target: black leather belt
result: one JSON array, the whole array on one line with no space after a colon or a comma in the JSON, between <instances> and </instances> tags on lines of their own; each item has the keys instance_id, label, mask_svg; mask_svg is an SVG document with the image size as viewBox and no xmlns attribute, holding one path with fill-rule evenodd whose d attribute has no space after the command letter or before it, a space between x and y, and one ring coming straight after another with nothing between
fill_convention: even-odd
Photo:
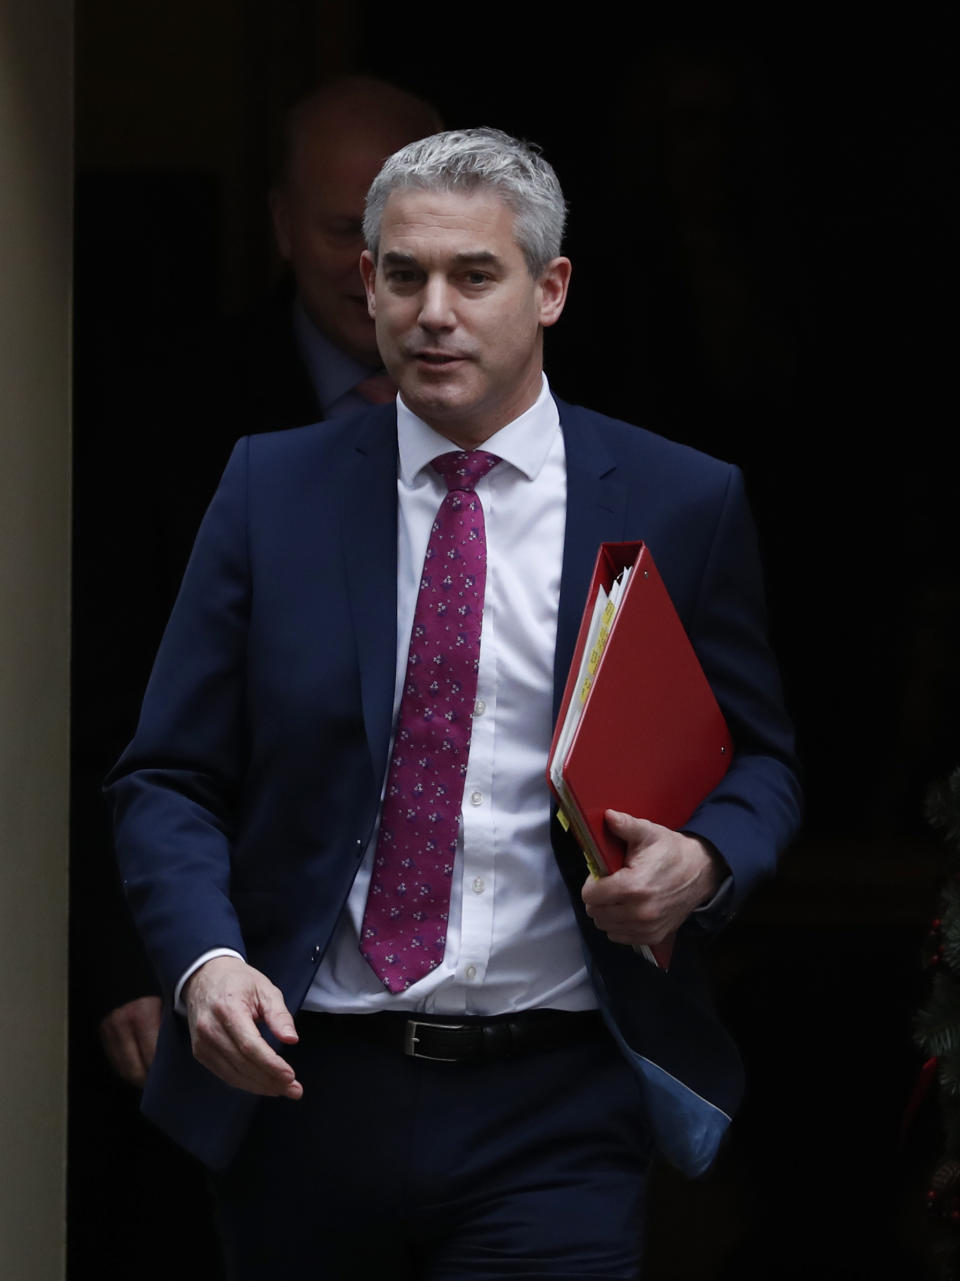
<instances>
[{"instance_id":1,"label":"black leather belt","mask_svg":"<svg viewBox=\"0 0 960 1281\"><path fill-rule=\"evenodd\" d=\"M457 1018L453 1016L425 1016L391 1011L362 1015L301 1011L297 1017L297 1028L303 1044L320 1044L338 1038L354 1038L394 1048L409 1056L437 1062L490 1062L518 1055L558 1048L582 1042L604 1039L607 1035L598 1011L571 1012L554 1010L533 1010L488 1018Z\"/></svg>"}]
</instances>

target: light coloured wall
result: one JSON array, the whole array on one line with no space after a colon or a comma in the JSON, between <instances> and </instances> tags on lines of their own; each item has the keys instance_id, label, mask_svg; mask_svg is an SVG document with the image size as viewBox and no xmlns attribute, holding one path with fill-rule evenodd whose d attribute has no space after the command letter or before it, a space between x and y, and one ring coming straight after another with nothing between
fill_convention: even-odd
<instances>
[{"instance_id":1,"label":"light coloured wall","mask_svg":"<svg viewBox=\"0 0 960 1281\"><path fill-rule=\"evenodd\" d=\"M0 0L0 567L0 975L0 1276L15 1281L53 1281L64 1273L64 1223L69 603L69 442L73 15L70 0Z\"/></svg>"}]
</instances>

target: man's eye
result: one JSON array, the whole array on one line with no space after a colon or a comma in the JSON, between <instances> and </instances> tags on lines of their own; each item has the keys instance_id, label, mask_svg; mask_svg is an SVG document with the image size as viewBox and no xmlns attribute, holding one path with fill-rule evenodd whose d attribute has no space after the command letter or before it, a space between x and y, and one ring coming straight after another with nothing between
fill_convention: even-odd
<instances>
[{"instance_id":1,"label":"man's eye","mask_svg":"<svg viewBox=\"0 0 960 1281\"><path fill-rule=\"evenodd\" d=\"M479 270L468 272L466 276L467 283L474 285L482 285L487 283L491 278L488 273Z\"/></svg>"},{"instance_id":2,"label":"man's eye","mask_svg":"<svg viewBox=\"0 0 960 1281\"><path fill-rule=\"evenodd\" d=\"M344 243L362 239L362 223L358 220L340 219L326 224L326 233L333 239Z\"/></svg>"}]
</instances>

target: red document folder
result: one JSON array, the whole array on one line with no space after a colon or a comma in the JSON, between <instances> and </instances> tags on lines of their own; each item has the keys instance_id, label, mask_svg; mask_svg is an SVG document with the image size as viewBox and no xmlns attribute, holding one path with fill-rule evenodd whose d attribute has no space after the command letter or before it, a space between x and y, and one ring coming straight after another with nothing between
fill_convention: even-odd
<instances>
[{"instance_id":1,"label":"red document folder","mask_svg":"<svg viewBox=\"0 0 960 1281\"><path fill-rule=\"evenodd\" d=\"M647 547L641 542L601 544L550 750L548 781L568 707L573 697L594 605L601 585L607 592L624 566L633 566L592 680L575 734L560 768L562 788L549 784L595 875L607 875L622 866L626 846L605 828L604 810L611 808L676 829L682 828L704 797L722 780L734 751L726 723Z\"/></svg>"}]
</instances>

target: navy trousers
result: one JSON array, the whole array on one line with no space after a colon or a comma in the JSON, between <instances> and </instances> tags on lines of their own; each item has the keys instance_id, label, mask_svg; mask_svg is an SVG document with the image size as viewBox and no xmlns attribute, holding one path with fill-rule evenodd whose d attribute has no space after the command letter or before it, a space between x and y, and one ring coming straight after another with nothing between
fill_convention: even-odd
<instances>
[{"instance_id":1,"label":"navy trousers","mask_svg":"<svg viewBox=\"0 0 960 1281\"><path fill-rule=\"evenodd\" d=\"M265 1099L233 1165L214 1181L229 1281L368 1281L473 1281L638 1278L643 1202L650 1150L638 1083L610 1039L595 1040L488 1063L438 1063L407 1057L397 1049L345 1036L338 1030L328 1041L312 1039L287 1053L305 1090L301 1101Z\"/></svg>"}]
</instances>

